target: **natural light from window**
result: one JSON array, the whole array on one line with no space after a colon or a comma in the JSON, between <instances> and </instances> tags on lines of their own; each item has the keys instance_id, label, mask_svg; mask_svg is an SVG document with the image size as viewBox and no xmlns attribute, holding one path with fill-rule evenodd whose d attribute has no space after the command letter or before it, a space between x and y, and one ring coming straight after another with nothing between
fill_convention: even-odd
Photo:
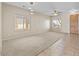
<instances>
[{"instance_id":1,"label":"natural light from window","mask_svg":"<svg viewBox=\"0 0 79 59\"><path fill-rule=\"evenodd\" d=\"M17 16L16 17L16 30L26 30L30 29L30 25L28 20L25 16L21 16L19 15Z\"/></svg>"}]
</instances>

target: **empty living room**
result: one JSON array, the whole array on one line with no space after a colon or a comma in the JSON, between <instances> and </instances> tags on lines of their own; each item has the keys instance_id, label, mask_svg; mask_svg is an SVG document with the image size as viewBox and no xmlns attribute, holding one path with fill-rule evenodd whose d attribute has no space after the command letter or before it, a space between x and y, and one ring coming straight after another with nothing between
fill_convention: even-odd
<instances>
[{"instance_id":1,"label":"empty living room","mask_svg":"<svg viewBox=\"0 0 79 59\"><path fill-rule=\"evenodd\" d=\"M79 56L79 2L0 2L0 55L3 56Z\"/></svg>"}]
</instances>

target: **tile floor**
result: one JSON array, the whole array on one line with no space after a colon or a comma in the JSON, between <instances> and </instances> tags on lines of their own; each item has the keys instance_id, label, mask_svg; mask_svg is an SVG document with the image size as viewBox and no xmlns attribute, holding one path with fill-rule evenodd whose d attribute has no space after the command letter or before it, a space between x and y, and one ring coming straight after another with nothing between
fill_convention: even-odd
<instances>
[{"instance_id":1,"label":"tile floor","mask_svg":"<svg viewBox=\"0 0 79 59\"><path fill-rule=\"evenodd\" d=\"M15 39L3 41L2 47L3 45L2 50L2 55L5 56L76 56L74 55L78 56L79 54L79 35L75 34L67 34L59 33L51 32L47 32L49 33L45 33L33 36L27 37L20 39Z\"/></svg>"},{"instance_id":2,"label":"tile floor","mask_svg":"<svg viewBox=\"0 0 79 59\"><path fill-rule=\"evenodd\" d=\"M38 55L41 56L79 56L79 35L75 34L70 34L66 35L66 38L65 39L61 39L47 49Z\"/></svg>"}]
</instances>

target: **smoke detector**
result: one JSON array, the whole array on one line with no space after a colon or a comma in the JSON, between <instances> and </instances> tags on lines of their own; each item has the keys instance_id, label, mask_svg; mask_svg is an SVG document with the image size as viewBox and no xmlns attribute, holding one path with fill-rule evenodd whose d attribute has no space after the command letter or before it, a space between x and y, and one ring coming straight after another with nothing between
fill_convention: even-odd
<instances>
[{"instance_id":1,"label":"smoke detector","mask_svg":"<svg viewBox=\"0 0 79 59\"><path fill-rule=\"evenodd\" d=\"M34 6L35 4L35 2L29 2L28 5L30 6Z\"/></svg>"}]
</instances>

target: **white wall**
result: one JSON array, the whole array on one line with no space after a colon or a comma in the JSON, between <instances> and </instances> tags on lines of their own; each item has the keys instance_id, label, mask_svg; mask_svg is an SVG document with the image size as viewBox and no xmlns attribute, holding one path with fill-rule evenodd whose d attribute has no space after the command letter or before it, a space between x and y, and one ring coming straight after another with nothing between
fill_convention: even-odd
<instances>
[{"instance_id":1,"label":"white wall","mask_svg":"<svg viewBox=\"0 0 79 59\"><path fill-rule=\"evenodd\" d=\"M50 17L39 14L35 13L37 14L32 15L31 20L31 30L29 32L25 31L17 31L16 33L15 28L15 18L16 14L24 15L28 17L30 16L26 14L30 13L29 12L23 9L13 6L5 4L1 5L4 7L2 7L3 11L3 16L2 14L3 18L2 24L3 22L2 26L3 28L2 29L4 30L2 32L4 33L2 34L5 41L6 39L7 38L13 38L18 36L19 37L20 37L33 34L41 33L45 32L49 30L49 26L47 25L49 25L48 21L49 23L49 18Z\"/></svg>"},{"instance_id":2,"label":"white wall","mask_svg":"<svg viewBox=\"0 0 79 59\"><path fill-rule=\"evenodd\" d=\"M1 25L1 1L0 3L0 55L1 55L2 43L2 39L1 36L2 38L1 32L1 28L2 30Z\"/></svg>"}]
</instances>

